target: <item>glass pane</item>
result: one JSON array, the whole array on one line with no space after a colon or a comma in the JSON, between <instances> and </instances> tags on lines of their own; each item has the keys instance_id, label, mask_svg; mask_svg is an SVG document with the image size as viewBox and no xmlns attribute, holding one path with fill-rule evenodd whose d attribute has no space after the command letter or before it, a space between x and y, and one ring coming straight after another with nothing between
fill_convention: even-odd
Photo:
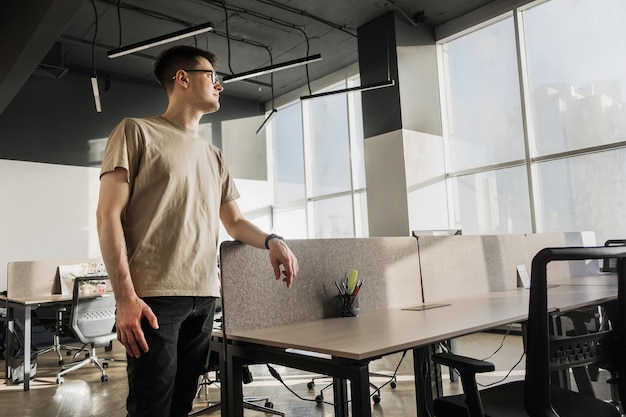
<instances>
[{"instance_id":1,"label":"glass pane","mask_svg":"<svg viewBox=\"0 0 626 417\"><path fill-rule=\"evenodd\" d=\"M281 110L276 115L273 122L274 144L274 155L275 159L274 168L274 184L275 202L279 203L304 199L305 195L304 166L302 124L301 107L299 103Z\"/></svg>"},{"instance_id":2,"label":"glass pane","mask_svg":"<svg viewBox=\"0 0 626 417\"><path fill-rule=\"evenodd\" d=\"M312 163L312 197L350 190L351 186L347 104L345 94L334 95L310 100L311 152L310 158Z\"/></svg>"},{"instance_id":3,"label":"glass pane","mask_svg":"<svg viewBox=\"0 0 626 417\"><path fill-rule=\"evenodd\" d=\"M524 167L515 167L459 177L455 178L453 182L456 205L455 209L456 217L455 226L463 230L463 234L521 234L531 232L530 204L528 198L529 193L528 188L526 171Z\"/></svg>"},{"instance_id":4,"label":"glass pane","mask_svg":"<svg viewBox=\"0 0 626 417\"><path fill-rule=\"evenodd\" d=\"M451 170L453 171L505 162L524 158L524 142L514 27L512 17L499 22L450 42L445 45L444 57L447 71L447 95Z\"/></svg>"},{"instance_id":5,"label":"glass pane","mask_svg":"<svg viewBox=\"0 0 626 417\"><path fill-rule=\"evenodd\" d=\"M626 216L620 215L626 206L626 150L622 149L537 164L539 191L540 211L538 215L542 223L544 232L557 231L595 231L597 243L601 244L608 239L621 239L626 226Z\"/></svg>"},{"instance_id":6,"label":"glass pane","mask_svg":"<svg viewBox=\"0 0 626 417\"><path fill-rule=\"evenodd\" d=\"M307 230L306 211L304 207L300 207L292 210L280 211L274 211L274 231L284 237L290 239L307 239Z\"/></svg>"},{"instance_id":7,"label":"glass pane","mask_svg":"<svg viewBox=\"0 0 626 417\"><path fill-rule=\"evenodd\" d=\"M313 202L314 229L314 238L341 238L354 237L352 207L352 199L350 195L341 197L319 200Z\"/></svg>"},{"instance_id":8,"label":"glass pane","mask_svg":"<svg viewBox=\"0 0 626 417\"><path fill-rule=\"evenodd\" d=\"M626 140L626 107L624 101L626 90L626 26L623 21L626 14L626 2L622 0L553 0L528 10L524 14L529 80L530 103L532 111L537 155L544 155Z\"/></svg>"}]
</instances>

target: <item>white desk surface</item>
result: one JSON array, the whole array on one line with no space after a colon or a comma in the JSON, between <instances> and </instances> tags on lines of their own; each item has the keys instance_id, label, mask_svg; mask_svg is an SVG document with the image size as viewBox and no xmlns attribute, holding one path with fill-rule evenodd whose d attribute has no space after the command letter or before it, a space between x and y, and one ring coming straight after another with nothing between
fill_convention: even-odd
<instances>
[{"instance_id":1,"label":"white desk surface","mask_svg":"<svg viewBox=\"0 0 626 417\"><path fill-rule=\"evenodd\" d=\"M348 359L363 360L412 348L488 329L506 324L525 320L528 316L529 290L513 289L464 298L459 298L441 302L451 305L420 311L389 309L364 313L356 317L338 317L256 330L227 333L227 339L280 348L290 348L324 354ZM576 285L561 285L549 289L548 303L550 311L564 311L579 308L587 305L605 302L616 298L617 291L615 286L609 285L588 286Z\"/></svg>"}]
</instances>

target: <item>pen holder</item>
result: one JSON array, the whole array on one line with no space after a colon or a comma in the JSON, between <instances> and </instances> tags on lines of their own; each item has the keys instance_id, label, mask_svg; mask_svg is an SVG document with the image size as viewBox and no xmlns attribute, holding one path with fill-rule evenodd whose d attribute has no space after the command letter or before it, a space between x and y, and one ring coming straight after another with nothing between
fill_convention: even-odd
<instances>
[{"instance_id":1,"label":"pen holder","mask_svg":"<svg viewBox=\"0 0 626 417\"><path fill-rule=\"evenodd\" d=\"M360 308L359 305L359 299L358 295L350 295L347 294L343 295L338 296L340 304L340 317L355 317L359 315Z\"/></svg>"}]
</instances>

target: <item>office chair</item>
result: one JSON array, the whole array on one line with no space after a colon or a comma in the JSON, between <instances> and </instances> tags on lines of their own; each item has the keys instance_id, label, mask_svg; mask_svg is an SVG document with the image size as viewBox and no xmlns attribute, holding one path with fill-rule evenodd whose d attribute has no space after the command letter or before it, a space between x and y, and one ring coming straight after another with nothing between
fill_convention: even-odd
<instances>
[{"instance_id":1,"label":"office chair","mask_svg":"<svg viewBox=\"0 0 626 417\"><path fill-rule=\"evenodd\" d=\"M221 401L211 402L208 399L208 387L212 385L220 388L220 378L221 374L220 365L220 355L225 353L222 351L211 350L205 364L204 371L196 392L196 397L199 397L203 388L205 391L205 399L207 402L207 406L198 410L192 411L188 416L194 416L214 413L216 411L221 410ZM248 409L285 417L284 413L273 409L273 404L268 396L257 396L255 397L247 396L243 398L243 406ZM221 299L217 299L215 311L214 328L222 329L222 314ZM243 370L244 374L243 378L244 384L252 383L253 377L246 365ZM264 401L263 406L254 403ZM210 377L213 372L214 378Z\"/></svg>"},{"instance_id":2,"label":"office chair","mask_svg":"<svg viewBox=\"0 0 626 417\"><path fill-rule=\"evenodd\" d=\"M389 378L388 381L378 386L370 381L369 385L373 392L371 395L372 400L374 404L379 404L381 401L381 389L388 383L393 390L397 387L397 372L407 352L405 349L392 375L378 372L368 372L369 376ZM316 394L315 400L317 404L322 404L324 401L324 392L331 388L333 385L332 381L320 389L318 396ZM317 379L326 378L326 376L313 376L310 382L306 383L309 390L313 390L315 386L315 380Z\"/></svg>"},{"instance_id":3,"label":"office chair","mask_svg":"<svg viewBox=\"0 0 626 417\"><path fill-rule=\"evenodd\" d=\"M104 382L108 380L105 369L108 365L107 361L114 361L110 358L99 358L96 351L97 348L110 346L111 342L117 337L114 328L116 303L112 293L106 293L81 294L81 290L88 281L103 281L107 277L77 277L74 282L70 324L72 332L84 344L83 348L90 346L90 351L84 360L69 364L69 368L63 370L57 374L56 382L61 385L64 381L63 376L89 363L97 367L101 373L101 381ZM101 364L101 360L105 362Z\"/></svg>"},{"instance_id":4,"label":"office chair","mask_svg":"<svg viewBox=\"0 0 626 417\"><path fill-rule=\"evenodd\" d=\"M65 350L68 356L74 351L80 351L79 347L63 344L62 339L67 336L69 321L66 316L69 307L60 305L53 307L35 310L33 314L33 318L40 322L43 326L53 334L52 345L36 351L37 356L53 351L57 353L58 359L58 363L61 367L65 362L61 351Z\"/></svg>"},{"instance_id":5,"label":"office chair","mask_svg":"<svg viewBox=\"0 0 626 417\"><path fill-rule=\"evenodd\" d=\"M544 417L573 417L578 416L617 417L621 415L617 407L594 397L563 388L551 381L551 372L562 368L596 363L602 366L608 365L624 375L626 361L621 353L626 345L626 312L623 307L626 300L626 248L588 247L545 248L536 254L532 261L529 311L527 333L526 373L524 381L509 382L479 391L476 382L476 373L490 372L495 368L492 363L447 353L436 354L431 357L438 364L455 367L460 373L464 394L436 398L433 403L434 416L439 417L477 417L490 416L515 417L519 416ZM547 280L547 264L552 261L596 259L603 259L608 257L619 258L618 279L618 315L612 318L612 329L579 336L560 336L551 338L549 334L549 324ZM626 384L619 384L619 389L622 399Z\"/></svg>"}]
</instances>

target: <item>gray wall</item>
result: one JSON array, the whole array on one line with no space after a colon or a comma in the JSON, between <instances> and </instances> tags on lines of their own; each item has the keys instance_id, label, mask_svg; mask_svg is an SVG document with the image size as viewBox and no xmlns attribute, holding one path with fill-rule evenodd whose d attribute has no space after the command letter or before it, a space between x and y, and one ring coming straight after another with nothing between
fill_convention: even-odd
<instances>
[{"instance_id":1,"label":"gray wall","mask_svg":"<svg viewBox=\"0 0 626 417\"><path fill-rule=\"evenodd\" d=\"M98 196L100 159L104 144L111 130L123 117L157 115L166 109L165 92L156 84L137 84L113 80L105 92L105 83L101 82L102 113L96 114L89 74L70 73L59 79L50 79L32 76L0 116L0 260L0 291L6 290L6 264L12 261L75 259L99 257L100 253L95 224L95 212ZM201 134L218 146L224 145L227 161L232 160L231 171L236 178L262 178L266 176L265 141L255 136L255 130L263 119L262 105L224 95L221 100L222 108L216 114L204 116Z\"/></svg>"},{"instance_id":2,"label":"gray wall","mask_svg":"<svg viewBox=\"0 0 626 417\"><path fill-rule=\"evenodd\" d=\"M90 140L106 138L114 127L123 117L134 116L140 117L160 114L165 110L167 103L165 93L158 84L137 84L113 79L108 86L104 79L100 79L102 113L96 113L89 74L69 72L59 79L54 79L32 76L0 116L0 159L6 159L82 166L97 165L89 156ZM263 104L222 95L222 107L218 113L204 116L203 122L211 122L211 136L214 144L222 148L221 121L263 115Z\"/></svg>"}]
</instances>

